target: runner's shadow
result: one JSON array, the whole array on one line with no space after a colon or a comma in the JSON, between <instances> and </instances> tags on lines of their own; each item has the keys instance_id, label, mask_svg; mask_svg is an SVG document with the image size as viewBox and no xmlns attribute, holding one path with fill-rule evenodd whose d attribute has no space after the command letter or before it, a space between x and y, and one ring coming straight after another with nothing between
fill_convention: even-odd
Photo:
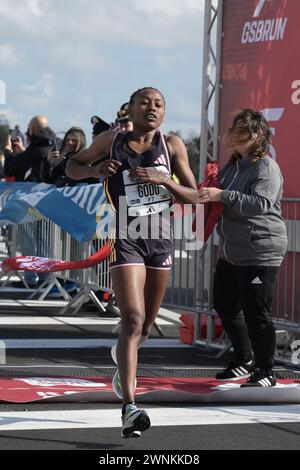
<instances>
[{"instance_id":1,"label":"runner's shadow","mask_svg":"<svg viewBox=\"0 0 300 470\"><path fill-rule=\"evenodd\" d=\"M73 446L77 450L112 450L123 447L122 445L108 444L96 443L67 440L62 438L61 440L55 439L50 439L49 437L44 439L36 437L27 437L15 435L11 436L3 435L0 434L0 441L5 439L8 440L27 441L32 443L27 446L31 450L38 449L42 450L44 447L34 447L34 443L38 442L41 443L46 443L45 450L63 450L59 445L55 448L51 449L50 448L51 443L56 444L61 444L65 447L66 445ZM5 447L6 450L13 450L20 449L20 446L16 444L17 445L10 447ZM1 446L3 450L3 440Z\"/></svg>"}]
</instances>

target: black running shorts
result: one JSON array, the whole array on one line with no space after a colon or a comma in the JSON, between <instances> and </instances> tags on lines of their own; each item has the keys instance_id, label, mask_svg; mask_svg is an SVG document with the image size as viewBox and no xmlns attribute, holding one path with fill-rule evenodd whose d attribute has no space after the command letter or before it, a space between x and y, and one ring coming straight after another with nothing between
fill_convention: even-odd
<instances>
[{"instance_id":1,"label":"black running shorts","mask_svg":"<svg viewBox=\"0 0 300 470\"><path fill-rule=\"evenodd\" d=\"M173 240L167 239L154 239L156 240L138 238L137 240L116 238L116 239L111 240L110 268L114 268L122 266L137 265L144 265L148 268L165 270L169 270L172 265L172 260L174 248Z\"/></svg>"}]
</instances>

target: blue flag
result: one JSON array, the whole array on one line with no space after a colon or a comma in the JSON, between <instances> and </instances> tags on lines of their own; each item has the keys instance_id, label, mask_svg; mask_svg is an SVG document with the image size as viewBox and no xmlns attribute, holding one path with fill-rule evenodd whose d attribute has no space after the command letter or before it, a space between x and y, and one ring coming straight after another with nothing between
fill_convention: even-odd
<instances>
[{"instance_id":1,"label":"blue flag","mask_svg":"<svg viewBox=\"0 0 300 470\"><path fill-rule=\"evenodd\" d=\"M80 185L73 187L68 187L58 188L54 185L30 183L8 183L0 182L0 226L15 225L33 222L44 218L48 218L67 232L74 238L79 241L89 241L96 238L107 238L112 213L102 184L90 185Z\"/></svg>"}]
</instances>

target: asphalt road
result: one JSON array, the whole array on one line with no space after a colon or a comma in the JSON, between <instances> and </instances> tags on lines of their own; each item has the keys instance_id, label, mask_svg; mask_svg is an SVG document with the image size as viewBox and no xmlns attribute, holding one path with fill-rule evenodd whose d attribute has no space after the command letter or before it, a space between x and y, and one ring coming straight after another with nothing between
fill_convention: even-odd
<instances>
[{"instance_id":1,"label":"asphalt road","mask_svg":"<svg viewBox=\"0 0 300 470\"><path fill-rule=\"evenodd\" d=\"M160 407L156 404L147 407L150 417L156 415L155 425L139 439L122 439L116 423L116 416L120 414L120 407L115 405L74 404L42 405L4 405L0 405L0 450L80 450L99 451L99 456L108 451L161 451L246 450L298 450L300 434L300 407L295 405L285 406L261 406L259 412L260 416L257 423L248 421L250 412L254 422L257 407L253 406L226 407L222 406L207 407L184 404L175 406L164 404L163 411L159 420ZM180 410L185 414L191 408L199 413L199 424L192 424L189 416L185 421ZM177 424L164 426L166 410L176 420L177 413L180 419ZM238 421L235 425L230 422L235 419L236 410L240 411ZM104 411L105 422L97 419ZM56 413L56 418L52 417L51 412ZM89 421L87 415L94 417ZM110 416L113 426L110 427ZM93 421L97 426L93 427Z\"/></svg>"},{"instance_id":2,"label":"asphalt road","mask_svg":"<svg viewBox=\"0 0 300 470\"><path fill-rule=\"evenodd\" d=\"M167 452L201 452L205 450L298 450L300 439L300 405L248 405L220 404L210 405L182 403L156 403L145 406L149 412L153 425L140 439L123 440L120 435L120 404L77 403L0 404L0 450L49 450L90 451L95 463L99 457L127 454L132 455L137 451ZM115 341L117 336L111 330L116 323L115 319L103 318L87 314L86 318L53 321L55 317L31 312L20 316L18 310L0 315L1 338L10 345L7 351L6 366L22 367L49 366L82 366L87 367L111 365L109 344ZM143 365L186 368L222 367L231 357L226 355L220 360L196 348L164 349L141 349L140 360ZM169 338L176 340L178 336L178 322L165 320L166 324L162 326ZM78 342L91 340L90 347L80 346ZM68 347L64 347L64 342L73 341ZM43 346L36 342L43 338ZM19 454L10 453L12 459ZM92 341L99 341L95 347ZM57 340L61 343L50 343Z\"/></svg>"}]
</instances>

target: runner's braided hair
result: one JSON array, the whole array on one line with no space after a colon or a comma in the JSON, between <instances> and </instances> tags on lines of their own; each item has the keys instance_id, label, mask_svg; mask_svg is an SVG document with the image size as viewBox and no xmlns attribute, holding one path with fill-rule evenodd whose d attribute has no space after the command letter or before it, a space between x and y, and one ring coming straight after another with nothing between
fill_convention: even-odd
<instances>
[{"instance_id":1,"label":"runner's braided hair","mask_svg":"<svg viewBox=\"0 0 300 470\"><path fill-rule=\"evenodd\" d=\"M252 161L255 162L260 158L268 154L270 147L272 132L267 121L264 116L260 111L256 111L252 109L246 108L237 114L234 118L232 126L228 130L226 134L226 139L228 140L235 139L235 142L242 144L247 143L252 138L253 134L257 134L258 137L248 151L248 155L252 157ZM236 152L231 157L231 161L236 161L239 156Z\"/></svg>"},{"instance_id":2,"label":"runner's braided hair","mask_svg":"<svg viewBox=\"0 0 300 470\"><path fill-rule=\"evenodd\" d=\"M162 97L165 105L166 103L166 101L164 97L161 92L157 89L153 87L144 87L140 89L139 89L133 93L131 97L129 102L131 106L133 104L136 97L144 91L147 90L152 90L158 92Z\"/></svg>"}]
</instances>

